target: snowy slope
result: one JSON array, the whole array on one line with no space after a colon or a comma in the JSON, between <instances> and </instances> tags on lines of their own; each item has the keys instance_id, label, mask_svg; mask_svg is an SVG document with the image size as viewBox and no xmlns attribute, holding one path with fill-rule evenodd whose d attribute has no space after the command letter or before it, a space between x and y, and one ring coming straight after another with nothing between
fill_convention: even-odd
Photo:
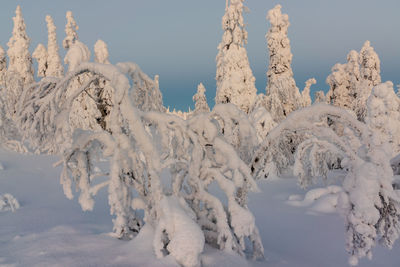
<instances>
[{"instance_id":1,"label":"snowy slope","mask_svg":"<svg viewBox=\"0 0 400 267\"><path fill-rule=\"evenodd\" d=\"M52 164L57 161L56 157L31 155L22 155L11 152L0 150L0 163L4 166L4 170L0 170L0 196L8 192L17 198L22 207L15 212L0 212L0 266L178 266L172 258L156 259L152 250L152 241L153 229L147 225L133 241L121 241L107 235L113 229L105 191L99 192L93 212L82 212L77 200L70 201L65 198L58 180L61 168L53 168ZM203 266L287 266L347 266L348 256L344 248L344 224L342 218L335 214L308 215L306 207L295 207L287 204L288 196L295 194L304 194L293 179L278 179L259 183L262 193L250 195L249 206L253 212L262 237L267 260L258 262L247 262L235 255L230 255L206 246L202 260ZM374 258L370 261L362 259L359 266L400 266L400 247L398 242L391 252L378 246L374 251Z\"/></svg>"}]
</instances>

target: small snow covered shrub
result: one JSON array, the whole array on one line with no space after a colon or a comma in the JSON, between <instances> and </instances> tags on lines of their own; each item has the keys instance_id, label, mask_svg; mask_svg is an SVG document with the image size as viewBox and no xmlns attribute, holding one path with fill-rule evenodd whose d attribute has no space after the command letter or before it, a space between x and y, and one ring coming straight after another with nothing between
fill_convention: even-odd
<instances>
[{"instance_id":1,"label":"small snow covered shrub","mask_svg":"<svg viewBox=\"0 0 400 267\"><path fill-rule=\"evenodd\" d=\"M14 197L10 194L3 194L5 195L0 195L0 212L3 211L10 211L15 212L20 207L19 203L15 197Z\"/></svg>"},{"instance_id":2,"label":"small snow covered shrub","mask_svg":"<svg viewBox=\"0 0 400 267\"><path fill-rule=\"evenodd\" d=\"M312 176L322 176L339 164L346 172L343 183L343 191L340 196L338 205L346 222L346 237L347 249L350 254L349 264L357 265L359 258L372 256L371 250L378 240L390 249L398 238L400 233L400 196L393 186L393 171L390 164L392 153L386 139L379 138L383 135L378 131L369 128L350 113L342 109L324 104L316 104L310 107L294 112L273 130L268 135L261 147L256 153L252 165L253 172L257 174L266 174L265 167L272 163L279 167L276 161L281 160L282 150L279 146L279 140L289 133L303 133L303 139L297 147L294 165L294 172L299 178L299 183L304 187L310 184ZM388 84L383 84L374 88L369 103L379 92L383 93L387 88ZM338 122L343 128L342 135L331 128L332 122ZM377 112L369 112L370 116ZM367 121L373 120L367 117Z\"/></svg>"}]
</instances>

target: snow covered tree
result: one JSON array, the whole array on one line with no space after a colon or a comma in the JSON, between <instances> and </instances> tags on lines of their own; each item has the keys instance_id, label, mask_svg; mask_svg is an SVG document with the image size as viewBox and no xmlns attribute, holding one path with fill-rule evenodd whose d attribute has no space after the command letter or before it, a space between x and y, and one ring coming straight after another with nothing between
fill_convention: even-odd
<instances>
[{"instance_id":1,"label":"snow covered tree","mask_svg":"<svg viewBox=\"0 0 400 267\"><path fill-rule=\"evenodd\" d=\"M370 86L375 86L381 83L380 70L380 62L379 58L377 54L371 46L369 41L366 41L361 49L359 58L360 70L360 74L361 78L367 81L367 85Z\"/></svg>"},{"instance_id":2,"label":"snow covered tree","mask_svg":"<svg viewBox=\"0 0 400 267\"><path fill-rule=\"evenodd\" d=\"M374 87L367 101L367 115L365 119L366 123L370 129L376 133L374 137L377 138L374 142L376 144L382 144L387 143L390 147L392 157L400 153L400 121L399 100L394 91L392 82L385 82Z\"/></svg>"},{"instance_id":3,"label":"snow covered tree","mask_svg":"<svg viewBox=\"0 0 400 267\"><path fill-rule=\"evenodd\" d=\"M154 80L144 73L137 64L130 62L123 62L116 65L120 70L122 72L130 76L130 77L134 83L134 87L132 89L131 97L133 98L133 102L137 108L143 111L152 111L165 112L165 108L163 104L162 94L159 88L159 76L155 74Z\"/></svg>"},{"instance_id":4,"label":"snow covered tree","mask_svg":"<svg viewBox=\"0 0 400 267\"><path fill-rule=\"evenodd\" d=\"M347 64L336 64L332 69L332 73L328 76L326 81L330 88L327 94L328 102L336 106L342 107L347 109L354 110L354 102L357 95L357 87L359 82L360 76L358 61L358 53L352 49L347 56Z\"/></svg>"},{"instance_id":5,"label":"snow covered tree","mask_svg":"<svg viewBox=\"0 0 400 267\"><path fill-rule=\"evenodd\" d=\"M0 82L0 146L4 149L14 151L20 153L25 153L28 151L21 140L21 136L20 131L17 126L12 117L15 114L10 114L10 108L15 108L14 104L12 107L8 101L9 91L6 90L5 91ZM9 84L9 79L8 79L6 84ZM9 74L6 78L10 78ZM22 84L20 84L21 88L22 91ZM18 78L17 81L21 81Z\"/></svg>"},{"instance_id":6,"label":"snow covered tree","mask_svg":"<svg viewBox=\"0 0 400 267\"><path fill-rule=\"evenodd\" d=\"M379 58L377 54L371 46L369 41L366 41L363 46L361 50L359 55L360 75L360 81L357 87L356 94L356 98L354 102L353 106L359 120L364 121L367 112L366 109L366 103L369 96L373 87L381 83L380 70L380 62Z\"/></svg>"},{"instance_id":7,"label":"snow covered tree","mask_svg":"<svg viewBox=\"0 0 400 267\"><path fill-rule=\"evenodd\" d=\"M20 78L18 74L11 72L7 73L7 63L6 54L3 48L0 45L0 143L3 148L21 153L27 152L26 147L22 144L21 140L21 136L17 127L12 118L14 114L16 108L16 104L18 100L21 96L23 86Z\"/></svg>"},{"instance_id":8,"label":"snow covered tree","mask_svg":"<svg viewBox=\"0 0 400 267\"><path fill-rule=\"evenodd\" d=\"M332 73L327 78L327 82L330 86L330 90L327 94L327 101L332 104L337 106L346 108L354 111L360 121L364 121L366 114L366 102L370 94L373 87L381 82L380 73L380 63L379 58L374 50L370 45L370 41L366 41L359 54L353 50L349 52L346 64L336 64L332 69Z\"/></svg>"},{"instance_id":9,"label":"snow covered tree","mask_svg":"<svg viewBox=\"0 0 400 267\"><path fill-rule=\"evenodd\" d=\"M98 40L95 44L94 48L95 54L95 62L101 63L104 64L109 64L109 55L108 48L107 44L103 41L102 40Z\"/></svg>"},{"instance_id":10,"label":"snow covered tree","mask_svg":"<svg viewBox=\"0 0 400 267\"><path fill-rule=\"evenodd\" d=\"M263 248L254 217L247 207L247 192L257 190L257 186L246 163L241 160L235 149L218 130L219 126L212 114L201 113L186 121L168 114L151 111L144 112L136 108L131 98L127 97L131 87L128 79L121 70L124 65L114 66L110 64L82 63L60 81L42 81L35 91L26 91L26 96L33 92L29 97L21 99L19 116L21 128L25 129L24 133L40 148L56 142L62 145L64 168L60 179L67 197L72 198L71 184L75 183L80 194L79 202L84 210L92 210L94 203L93 197L102 187L108 187L110 210L115 217L113 221L115 237L130 238L139 231L143 222L135 211L141 209L145 211L144 221L156 230L153 245L158 258L170 253L182 266L198 266L205 242L228 252L232 251L244 256L244 251L251 249L255 258L263 256ZM65 97L67 85L78 76L89 71L92 76L101 76L111 84L115 101L110 114L110 131L105 130L94 132L77 130L72 138L73 130L69 124L64 123L71 112L71 104L77 96L91 86L89 83L75 89L69 98ZM98 184L94 182L97 176L101 176L94 167L98 158L108 158L110 163L110 172L107 181ZM211 184L218 185L227 198L226 205L208 189ZM232 112L230 105L220 105L218 114L228 114ZM169 171L171 178L170 182L161 181L161 172ZM139 84L134 82L132 86L134 91Z\"/></svg>"},{"instance_id":11,"label":"snow covered tree","mask_svg":"<svg viewBox=\"0 0 400 267\"><path fill-rule=\"evenodd\" d=\"M97 96L95 96L92 88L88 88L84 93L79 95L72 104L72 112L69 118L69 122L73 127L88 130L96 130L101 127L98 122L101 119L102 115L97 106L96 102ZM68 64L68 72L73 72L78 66L84 62L89 62L90 58L90 52L87 46L78 40L75 40L74 43L70 44L66 55L64 59L65 64ZM98 77L94 77L89 73L84 73L76 77L67 90L67 97L70 97L74 90L89 82L91 84L97 81Z\"/></svg>"},{"instance_id":12,"label":"snow covered tree","mask_svg":"<svg viewBox=\"0 0 400 267\"><path fill-rule=\"evenodd\" d=\"M7 44L9 48L7 52L9 60L8 72L13 72L19 76L22 82L22 84L26 85L32 83L34 80L33 75L32 58L29 51L30 40L26 33L26 27L19 4L16 9L16 15L13 19L14 25L13 29L12 36ZM12 88L8 88L8 90L12 90Z\"/></svg>"},{"instance_id":13,"label":"snow covered tree","mask_svg":"<svg viewBox=\"0 0 400 267\"><path fill-rule=\"evenodd\" d=\"M315 95L315 103L326 103L326 97L324 91L316 91L314 97Z\"/></svg>"},{"instance_id":14,"label":"snow covered tree","mask_svg":"<svg viewBox=\"0 0 400 267\"><path fill-rule=\"evenodd\" d=\"M74 43L69 46L67 53L64 59L64 63L68 65L68 71L70 72L72 71L83 62L87 62L91 60L90 59L91 54L89 48L83 43L78 40L75 40Z\"/></svg>"},{"instance_id":15,"label":"snow covered tree","mask_svg":"<svg viewBox=\"0 0 400 267\"><path fill-rule=\"evenodd\" d=\"M270 27L266 36L269 53L269 64L267 74L267 78L268 82L266 90L266 108L271 114L277 122L282 121L287 115L303 106L302 97L296 85L291 67L292 57L289 39L287 35L288 28L290 24L287 14L281 14L281 5L277 5L272 9L268 11L267 18L270 23Z\"/></svg>"},{"instance_id":16,"label":"snow covered tree","mask_svg":"<svg viewBox=\"0 0 400 267\"><path fill-rule=\"evenodd\" d=\"M311 100L310 93L310 89L313 84L316 84L316 82L315 78L310 78L312 79L308 79L305 83L305 87L302 92L301 96L302 96L303 107L305 107L310 106L312 102Z\"/></svg>"},{"instance_id":17,"label":"snow covered tree","mask_svg":"<svg viewBox=\"0 0 400 267\"><path fill-rule=\"evenodd\" d=\"M44 77L48 76L46 75L48 67L48 59L49 57L46 49L43 44L39 44L36 48L32 55L33 58L37 60L38 64L38 69L37 76L40 77Z\"/></svg>"},{"instance_id":18,"label":"snow covered tree","mask_svg":"<svg viewBox=\"0 0 400 267\"><path fill-rule=\"evenodd\" d=\"M63 67L61 63L61 59L59 54L59 50L57 42L56 29L53 20L51 16L47 15L46 18L48 33L48 43L47 48L48 56L47 63L48 67L46 72L46 76L50 77L54 77L61 78L63 75L63 71L64 73Z\"/></svg>"},{"instance_id":19,"label":"snow covered tree","mask_svg":"<svg viewBox=\"0 0 400 267\"><path fill-rule=\"evenodd\" d=\"M205 88L203 84L201 83L198 85L197 92L193 97L193 101L195 102L195 108L194 113L207 112L209 112L210 111L205 94Z\"/></svg>"},{"instance_id":20,"label":"snow covered tree","mask_svg":"<svg viewBox=\"0 0 400 267\"><path fill-rule=\"evenodd\" d=\"M294 174L298 176L300 185L305 187L310 184L310 179L313 175L324 176L331 169L338 165L346 172L343 182L343 191L339 199L339 208L345 219L346 227L346 241L347 249L350 254L349 264L357 265L359 258L372 256L371 250L378 239L384 245L390 248L400 235L400 198L393 188L393 172L390 164L391 154L386 144L377 142L376 131L372 131L348 111L332 106L324 104L316 104L310 107L294 112L268 134L263 143L256 152L251 165L254 174L259 175L268 174L268 165L274 164L278 170L290 164L283 165L281 161L287 149L279 146L280 140L284 140L286 135L303 133L302 139L296 149L296 155L294 165ZM344 126L347 134L341 135L337 134L329 125L328 120L337 122ZM358 146L354 146L355 140L358 140Z\"/></svg>"},{"instance_id":21,"label":"snow covered tree","mask_svg":"<svg viewBox=\"0 0 400 267\"><path fill-rule=\"evenodd\" d=\"M94 93L96 90L92 88L98 84L98 77L93 77L91 73L84 73L74 78L73 82L69 84L69 88L67 90L67 97L70 97L74 90L88 83L92 86L86 89L85 92L79 95L72 104L72 112L68 119L73 128L77 128L87 130L99 130L100 128L105 126L103 114L102 114L97 105L98 100L98 96ZM86 45L79 41L77 31L79 28L70 10L66 14L67 22L65 29L66 36L63 41L63 47L68 50L63 62L68 65L68 72L73 72L78 66L84 62L89 62L90 58L90 51Z\"/></svg>"},{"instance_id":22,"label":"snow covered tree","mask_svg":"<svg viewBox=\"0 0 400 267\"><path fill-rule=\"evenodd\" d=\"M0 87L4 85L4 81L5 77L4 77L7 70L7 62L6 55L4 50L0 45Z\"/></svg>"},{"instance_id":23,"label":"snow covered tree","mask_svg":"<svg viewBox=\"0 0 400 267\"><path fill-rule=\"evenodd\" d=\"M330 86L330 90L328 91L326 95L328 103L341 107L345 108L350 109L352 108L353 98L350 91L350 87L349 82L347 78L347 73L346 73L344 64L338 64L340 63L334 65L332 69L332 73L327 77L326 83Z\"/></svg>"},{"instance_id":24,"label":"snow covered tree","mask_svg":"<svg viewBox=\"0 0 400 267\"><path fill-rule=\"evenodd\" d=\"M63 45L64 49L69 49L73 43L74 44L78 39L77 30L79 29L78 25L76 23L71 11L67 11L66 15L67 23L65 27L65 30L66 36L63 41Z\"/></svg>"},{"instance_id":25,"label":"snow covered tree","mask_svg":"<svg viewBox=\"0 0 400 267\"><path fill-rule=\"evenodd\" d=\"M227 2L225 13L222 19L222 26L224 33L221 42L218 47L219 51L216 58L217 64L216 78L217 84L217 90L215 100L216 104L225 103L232 103L236 105L245 112L248 113L256 97L257 90L255 87L255 79L250 68L246 50L244 46L247 42L247 32L244 27L243 14L243 0L231 0Z\"/></svg>"},{"instance_id":26,"label":"snow covered tree","mask_svg":"<svg viewBox=\"0 0 400 267\"><path fill-rule=\"evenodd\" d=\"M113 103L113 89L110 84L105 78L99 77L93 85L99 88L91 89L95 92L97 107L102 115L97 120L100 125L103 129L108 129L108 125L110 125L110 118L109 114L110 114ZM103 64L110 64L109 59L109 54L107 45L103 40L98 40L95 44L94 48L95 56L95 62Z\"/></svg>"}]
</instances>

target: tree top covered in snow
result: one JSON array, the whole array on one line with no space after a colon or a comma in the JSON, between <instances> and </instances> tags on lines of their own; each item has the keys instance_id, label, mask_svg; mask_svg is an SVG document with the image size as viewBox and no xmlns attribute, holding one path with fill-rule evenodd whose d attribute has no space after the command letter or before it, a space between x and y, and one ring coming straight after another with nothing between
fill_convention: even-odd
<instances>
[{"instance_id":1,"label":"tree top covered in snow","mask_svg":"<svg viewBox=\"0 0 400 267\"><path fill-rule=\"evenodd\" d=\"M66 36L63 41L63 46L65 49L69 49L71 45L75 43L78 39L78 36L77 31L79 28L75 20L71 11L67 11L66 15L67 23L65 27L65 30Z\"/></svg>"}]
</instances>

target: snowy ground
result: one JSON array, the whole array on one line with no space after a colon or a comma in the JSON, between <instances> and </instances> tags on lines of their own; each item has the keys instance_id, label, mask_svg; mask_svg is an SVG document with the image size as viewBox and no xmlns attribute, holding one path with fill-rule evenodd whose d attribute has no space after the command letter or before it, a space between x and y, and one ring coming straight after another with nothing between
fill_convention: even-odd
<instances>
[{"instance_id":1,"label":"snowy ground","mask_svg":"<svg viewBox=\"0 0 400 267\"><path fill-rule=\"evenodd\" d=\"M144 228L134 240L128 242L114 239L107 234L112 228L105 190L98 194L93 212L82 212L76 200L71 201L66 199L58 179L61 168L53 168L52 164L58 160L54 157L29 155L25 156L0 150L0 162L4 169L0 171L0 196L8 192L17 198L22 207L15 212L0 212L0 267L11 266L162 266L178 266L168 257L158 261L153 254L151 245L153 230L149 227ZM272 266L310 267L347 266L347 254L344 248L344 227L342 218L334 213L310 213L311 206L301 202L295 197L290 206L287 201L290 195L299 194L304 197L305 192L298 188L294 179L278 179L260 182L261 193L250 195L249 208L254 212L265 248L266 261L246 262L237 256L226 254L211 248L207 247L202 258L203 266ZM362 259L359 266L400 266L400 247L398 242L391 252L378 246L374 251L373 261Z\"/></svg>"}]
</instances>

